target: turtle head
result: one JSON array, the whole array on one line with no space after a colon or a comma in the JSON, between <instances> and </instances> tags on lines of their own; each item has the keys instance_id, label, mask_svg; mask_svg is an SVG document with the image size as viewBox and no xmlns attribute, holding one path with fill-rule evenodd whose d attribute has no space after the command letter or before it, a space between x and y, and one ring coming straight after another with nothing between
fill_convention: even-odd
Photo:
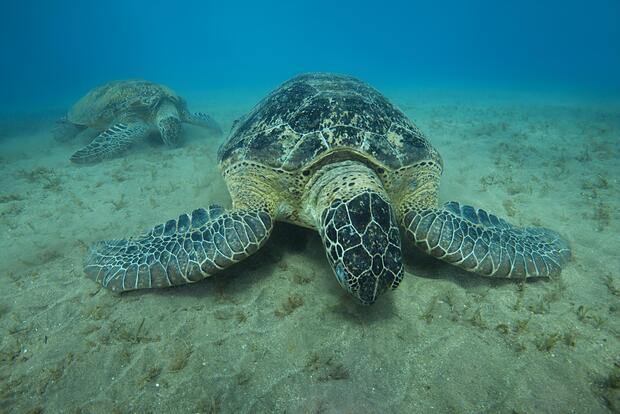
<instances>
[{"instance_id":1,"label":"turtle head","mask_svg":"<svg viewBox=\"0 0 620 414\"><path fill-rule=\"evenodd\" d=\"M368 167L362 165L340 171L332 170L326 176L337 174L325 183L318 196L317 214L318 228L322 238L330 264L340 285L363 304L372 304L378 296L390 288L396 288L403 277L403 270L399 231L394 212L378 178Z\"/></svg>"},{"instance_id":2,"label":"turtle head","mask_svg":"<svg viewBox=\"0 0 620 414\"><path fill-rule=\"evenodd\" d=\"M159 129L163 142L167 145L173 147L178 145L180 140L181 124L178 109L171 100L163 100L157 109L156 120L158 129Z\"/></svg>"}]
</instances>

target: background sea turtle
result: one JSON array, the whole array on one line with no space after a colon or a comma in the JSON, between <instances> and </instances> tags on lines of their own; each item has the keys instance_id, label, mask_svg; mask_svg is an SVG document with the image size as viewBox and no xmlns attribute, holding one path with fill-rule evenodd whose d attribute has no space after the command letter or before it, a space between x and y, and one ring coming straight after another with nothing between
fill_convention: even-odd
<instances>
[{"instance_id":1,"label":"background sea turtle","mask_svg":"<svg viewBox=\"0 0 620 414\"><path fill-rule=\"evenodd\" d=\"M229 138L219 150L220 167L233 199L232 211L216 206L197 210L155 227L144 235L126 240L103 241L94 246L85 260L85 272L90 278L115 291L169 286L199 281L245 258L259 249L269 237L275 221L281 220L318 230L324 243L328 259L340 284L364 304L371 304L384 290L397 287L403 276L401 249L401 229L425 252L469 271L492 277L522 278L557 275L570 256L568 244L553 231L543 228L518 228L482 210L452 202L437 206L437 192L442 166L441 157L418 129L379 92L352 77L320 73L301 75L286 82L268 96L234 126Z\"/></svg>"},{"instance_id":2,"label":"background sea turtle","mask_svg":"<svg viewBox=\"0 0 620 414\"><path fill-rule=\"evenodd\" d=\"M178 144L182 121L211 129L216 132L220 131L219 126L211 117L203 113L190 113L184 100L168 87L143 80L122 80L110 82L91 90L70 108L67 115L55 129L54 134L58 140L65 140L81 132L95 137L91 143L71 156L71 161L78 163L91 163L116 156L125 150L134 142L145 137L154 132L158 132L166 145L173 146Z\"/></svg>"}]
</instances>

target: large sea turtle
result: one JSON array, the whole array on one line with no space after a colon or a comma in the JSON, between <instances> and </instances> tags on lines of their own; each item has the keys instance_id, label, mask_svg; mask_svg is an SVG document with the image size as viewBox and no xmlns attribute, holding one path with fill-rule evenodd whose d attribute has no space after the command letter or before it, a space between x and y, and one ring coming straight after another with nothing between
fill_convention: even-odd
<instances>
[{"instance_id":1,"label":"large sea turtle","mask_svg":"<svg viewBox=\"0 0 620 414\"><path fill-rule=\"evenodd\" d=\"M285 221L319 231L331 266L340 285L364 304L372 304L383 291L397 287L403 276L401 232L407 234L418 248L440 259L480 275L505 278L547 277L557 275L570 256L569 245L556 233L542 227L519 228L483 210L453 202L438 206L437 193L442 167L440 155L405 115L376 90L352 77L320 73L299 75L286 82L270 94L234 126L228 139L219 150L220 167L232 196L233 207L229 210L216 206L199 209L157 226L141 236L125 240L102 241L94 246L85 260L85 273L105 287L115 291L172 286L199 281L253 254L266 242L276 221Z\"/></svg>"},{"instance_id":2,"label":"large sea turtle","mask_svg":"<svg viewBox=\"0 0 620 414\"><path fill-rule=\"evenodd\" d=\"M143 80L121 80L107 83L91 90L70 108L66 117L61 120L54 132L57 139L62 141L81 132L94 136L92 142L72 155L70 160L77 163L92 163L119 155L136 141L144 138L154 132L159 133L165 145L174 146L178 144L182 121L201 126L219 132L218 124L209 116L203 113L190 113L184 100L168 87Z\"/></svg>"}]
</instances>

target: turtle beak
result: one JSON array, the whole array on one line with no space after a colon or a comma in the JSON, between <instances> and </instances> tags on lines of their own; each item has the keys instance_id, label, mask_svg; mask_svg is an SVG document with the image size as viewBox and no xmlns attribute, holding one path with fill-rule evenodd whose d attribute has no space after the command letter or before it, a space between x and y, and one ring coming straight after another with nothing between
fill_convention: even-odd
<instances>
[{"instance_id":1,"label":"turtle beak","mask_svg":"<svg viewBox=\"0 0 620 414\"><path fill-rule=\"evenodd\" d=\"M363 304L372 304L378 296L390 288L396 288L403 277L403 270L399 231L394 213L388 201L376 192L365 190L347 200L337 199L321 213L320 233L326 249L328 259L341 286L355 297Z\"/></svg>"}]
</instances>

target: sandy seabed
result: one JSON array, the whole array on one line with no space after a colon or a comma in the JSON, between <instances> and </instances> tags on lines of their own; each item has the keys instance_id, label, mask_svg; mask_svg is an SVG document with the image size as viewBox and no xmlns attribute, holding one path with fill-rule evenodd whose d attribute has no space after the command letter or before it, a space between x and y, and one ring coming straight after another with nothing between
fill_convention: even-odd
<instances>
[{"instance_id":1,"label":"sandy seabed","mask_svg":"<svg viewBox=\"0 0 620 414\"><path fill-rule=\"evenodd\" d=\"M478 277L421 254L405 243L407 273L399 288L369 307L360 307L339 286L327 262L318 233L285 224L278 224L270 241L257 255L196 285L115 295L84 277L80 265L89 245L98 240L129 236L185 212L214 203L230 206L230 198L218 171L216 151L223 138L210 136L198 127L185 127L185 146L171 150L154 141L138 145L121 158L86 167L72 165L67 158L85 142L56 143L51 137L51 117L0 123L0 390L0 412L61 413L379 413L587 413L620 412L620 163L620 105L616 102L548 96L399 93L386 94L423 130L444 158L445 167L440 194L442 201L455 200L486 209L519 225L543 225L564 234L573 248L573 258L559 279L522 283ZM228 130L234 119L249 109L256 99L218 106L213 100L193 101L193 108L209 112Z\"/></svg>"}]
</instances>

